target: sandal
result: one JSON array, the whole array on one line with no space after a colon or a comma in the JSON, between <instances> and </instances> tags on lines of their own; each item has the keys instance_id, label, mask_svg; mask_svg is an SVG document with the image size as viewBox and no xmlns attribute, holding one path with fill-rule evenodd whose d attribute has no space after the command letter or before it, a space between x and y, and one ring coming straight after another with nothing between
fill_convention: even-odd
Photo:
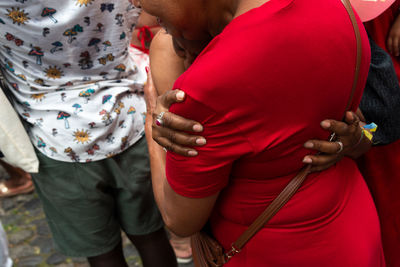
<instances>
[{"instance_id":1,"label":"sandal","mask_svg":"<svg viewBox=\"0 0 400 267\"><path fill-rule=\"evenodd\" d=\"M33 183L31 179L27 179L25 183L21 185L15 187L11 187L6 185L6 182L1 182L0 185L0 198L15 196L15 195L31 193L34 189L34 187Z\"/></svg>"}]
</instances>

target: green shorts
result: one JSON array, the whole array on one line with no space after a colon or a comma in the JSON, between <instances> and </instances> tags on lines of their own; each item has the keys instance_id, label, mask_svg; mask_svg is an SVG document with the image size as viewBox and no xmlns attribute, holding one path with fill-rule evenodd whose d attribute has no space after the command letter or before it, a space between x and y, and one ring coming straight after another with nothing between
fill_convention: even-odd
<instances>
[{"instance_id":1,"label":"green shorts","mask_svg":"<svg viewBox=\"0 0 400 267\"><path fill-rule=\"evenodd\" d=\"M121 229L131 235L145 235L156 231L163 227L162 219L154 200L152 189L147 145L144 137L127 150L113 157L98 161L86 163L72 163L53 160L37 151L40 164L40 174L32 174L36 189L42 204L55 242L59 250L66 255L76 257L90 257L100 255L112 250L121 241Z\"/></svg>"}]
</instances>

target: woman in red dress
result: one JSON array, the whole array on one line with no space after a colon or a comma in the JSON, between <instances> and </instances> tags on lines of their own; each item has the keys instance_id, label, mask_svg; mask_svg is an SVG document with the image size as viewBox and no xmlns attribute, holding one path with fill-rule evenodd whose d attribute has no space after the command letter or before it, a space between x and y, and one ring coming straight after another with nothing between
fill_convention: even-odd
<instances>
[{"instance_id":1,"label":"woman in red dress","mask_svg":"<svg viewBox=\"0 0 400 267\"><path fill-rule=\"evenodd\" d=\"M226 249L265 208L302 167L301 159L310 152L301 145L311 138L327 139L327 134L317 125L326 117L340 119L344 111L353 81L355 62L355 37L348 14L340 1L328 0L324 1L308 0L235 1L236 5L224 0L184 1L142 0L141 5L146 11L158 17L180 46L194 48L193 43L209 43L191 66L176 82L174 87L186 92L185 102L172 106L171 112L194 119L203 125L207 144L199 149L196 157L188 158L168 152L165 171L163 163L163 151L149 140L155 196L167 226L179 235L188 236L201 229L210 216L213 233ZM226 266L384 266L378 219L370 194L354 162L347 157L325 172L311 174L298 192L260 232ZM369 47L365 32L361 30L363 42L363 55L360 81L352 106L353 110L358 106L367 74L369 61Z\"/></svg>"}]
</instances>

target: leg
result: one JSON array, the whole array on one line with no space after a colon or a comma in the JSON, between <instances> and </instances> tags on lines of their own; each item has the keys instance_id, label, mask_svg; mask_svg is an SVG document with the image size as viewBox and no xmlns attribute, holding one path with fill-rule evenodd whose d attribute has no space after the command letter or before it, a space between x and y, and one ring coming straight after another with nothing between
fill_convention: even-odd
<instances>
[{"instance_id":1,"label":"leg","mask_svg":"<svg viewBox=\"0 0 400 267\"><path fill-rule=\"evenodd\" d=\"M160 266L167 267L176 267L177 265L176 258L173 249L169 243L167 235L164 229L162 228L157 231L146 235L127 235L128 237L138 250L142 260L144 267L156 267Z\"/></svg>"},{"instance_id":2,"label":"leg","mask_svg":"<svg viewBox=\"0 0 400 267\"><path fill-rule=\"evenodd\" d=\"M38 154L40 165L40 173L32 175L35 183L37 193L41 200L57 248L62 254L73 257L81 257L90 258L94 264L105 259L116 257L115 261L120 262L123 258L122 253L118 253L116 249L121 241L121 229L115 213L115 201L111 192L112 186L108 180L109 173L106 160L98 161L82 164L57 161L48 158L44 155ZM96 262L98 256L100 260Z\"/></svg>"},{"instance_id":3,"label":"leg","mask_svg":"<svg viewBox=\"0 0 400 267\"><path fill-rule=\"evenodd\" d=\"M91 267L111 267L109 266L118 267L126 267L128 266L125 260L123 253L122 247L122 243L120 242L113 250L107 253L97 256L92 257L88 257L88 260Z\"/></svg>"},{"instance_id":4,"label":"leg","mask_svg":"<svg viewBox=\"0 0 400 267\"><path fill-rule=\"evenodd\" d=\"M176 259L163 226L162 219L157 207L153 196L146 140L143 138L130 148L116 157L111 158L114 162L113 173L115 178L117 190L116 200L119 219L122 228L132 242L137 247L145 267L161 267L177 266Z\"/></svg>"}]
</instances>

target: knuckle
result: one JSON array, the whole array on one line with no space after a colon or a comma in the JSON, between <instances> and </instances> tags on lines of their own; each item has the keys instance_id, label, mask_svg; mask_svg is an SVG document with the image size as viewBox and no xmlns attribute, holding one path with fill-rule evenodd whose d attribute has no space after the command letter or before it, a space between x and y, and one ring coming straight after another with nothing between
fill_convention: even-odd
<instances>
[{"instance_id":1,"label":"knuckle","mask_svg":"<svg viewBox=\"0 0 400 267\"><path fill-rule=\"evenodd\" d=\"M173 121L171 117L172 116L171 113L167 112L165 112L162 118L163 122L163 126L171 126L171 125Z\"/></svg>"},{"instance_id":2,"label":"knuckle","mask_svg":"<svg viewBox=\"0 0 400 267\"><path fill-rule=\"evenodd\" d=\"M158 136L159 134L159 127L153 122L152 126L151 124L152 130L152 136L155 137L153 136Z\"/></svg>"},{"instance_id":3,"label":"knuckle","mask_svg":"<svg viewBox=\"0 0 400 267\"><path fill-rule=\"evenodd\" d=\"M320 165L320 156L311 156L309 157L313 160L312 161L311 165L316 166Z\"/></svg>"},{"instance_id":4,"label":"knuckle","mask_svg":"<svg viewBox=\"0 0 400 267\"><path fill-rule=\"evenodd\" d=\"M335 130L337 127L337 121L333 120L329 120L330 124L329 130L331 131L335 131Z\"/></svg>"},{"instance_id":5,"label":"knuckle","mask_svg":"<svg viewBox=\"0 0 400 267\"><path fill-rule=\"evenodd\" d=\"M356 132L357 129L356 128L354 125L351 125L349 128L348 126L347 135L353 136Z\"/></svg>"},{"instance_id":6,"label":"knuckle","mask_svg":"<svg viewBox=\"0 0 400 267\"><path fill-rule=\"evenodd\" d=\"M175 145L171 143L169 143L164 146L168 151L174 152L178 152L175 150L177 150Z\"/></svg>"},{"instance_id":7,"label":"knuckle","mask_svg":"<svg viewBox=\"0 0 400 267\"><path fill-rule=\"evenodd\" d=\"M342 122L341 122L338 128L338 130L341 134L342 135L346 135L349 131L349 124Z\"/></svg>"},{"instance_id":8,"label":"knuckle","mask_svg":"<svg viewBox=\"0 0 400 267\"><path fill-rule=\"evenodd\" d=\"M154 110L150 112L150 116L151 115L153 119L153 123L154 123L156 118L157 118L157 115L155 111Z\"/></svg>"},{"instance_id":9,"label":"knuckle","mask_svg":"<svg viewBox=\"0 0 400 267\"><path fill-rule=\"evenodd\" d=\"M170 130L171 131L167 131L166 134L166 138L170 140L172 143L176 143L177 140L176 133Z\"/></svg>"},{"instance_id":10,"label":"knuckle","mask_svg":"<svg viewBox=\"0 0 400 267\"><path fill-rule=\"evenodd\" d=\"M322 147L321 143L317 141L313 141L313 143L315 150L316 150L320 151Z\"/></svg>"},{"instance_id":11,"label":"knuckle","mask_svg":"<svg viewBox=\"0 0 400 267\"><path fill-rule=\"evenodd\" d=\"M197 140L197 136L190 136L188 140L190 145L197 145L196 140Z\"/></svg>"},{"instance_id":12,"label":"knuckle","mask_svg":"<svg viewBox=\"0 0 400 267\"><path fill-rule=\"evenodd\" d=\"M162 106L164 106L165 102L165 94L158 96L157 99L156 103L157 103L156 105L157 107Z\"/></svg>"},{"instance_id":13,"label":"knuckle","mask_svg":"<svg viewBox=\"0 0 400 267\"><path fill-rule=\"evenodd\" d=\"M336 153L338 149L337 147L338 147L337 143L335 142L330 142L327 146L326 153L331 154L329 155Z\"/></svg>"},{"instance_id":14,"label":"knuckle","mask_svg":"<svg viewBox=\"0 0 400 267\"><path fill-rule=\"evenodd\" d=\"M159 145L163 147L164 145L162 141L162 139L158 138L154 138L153 136L153 140Z\"/></svg>"}]
</instances>

